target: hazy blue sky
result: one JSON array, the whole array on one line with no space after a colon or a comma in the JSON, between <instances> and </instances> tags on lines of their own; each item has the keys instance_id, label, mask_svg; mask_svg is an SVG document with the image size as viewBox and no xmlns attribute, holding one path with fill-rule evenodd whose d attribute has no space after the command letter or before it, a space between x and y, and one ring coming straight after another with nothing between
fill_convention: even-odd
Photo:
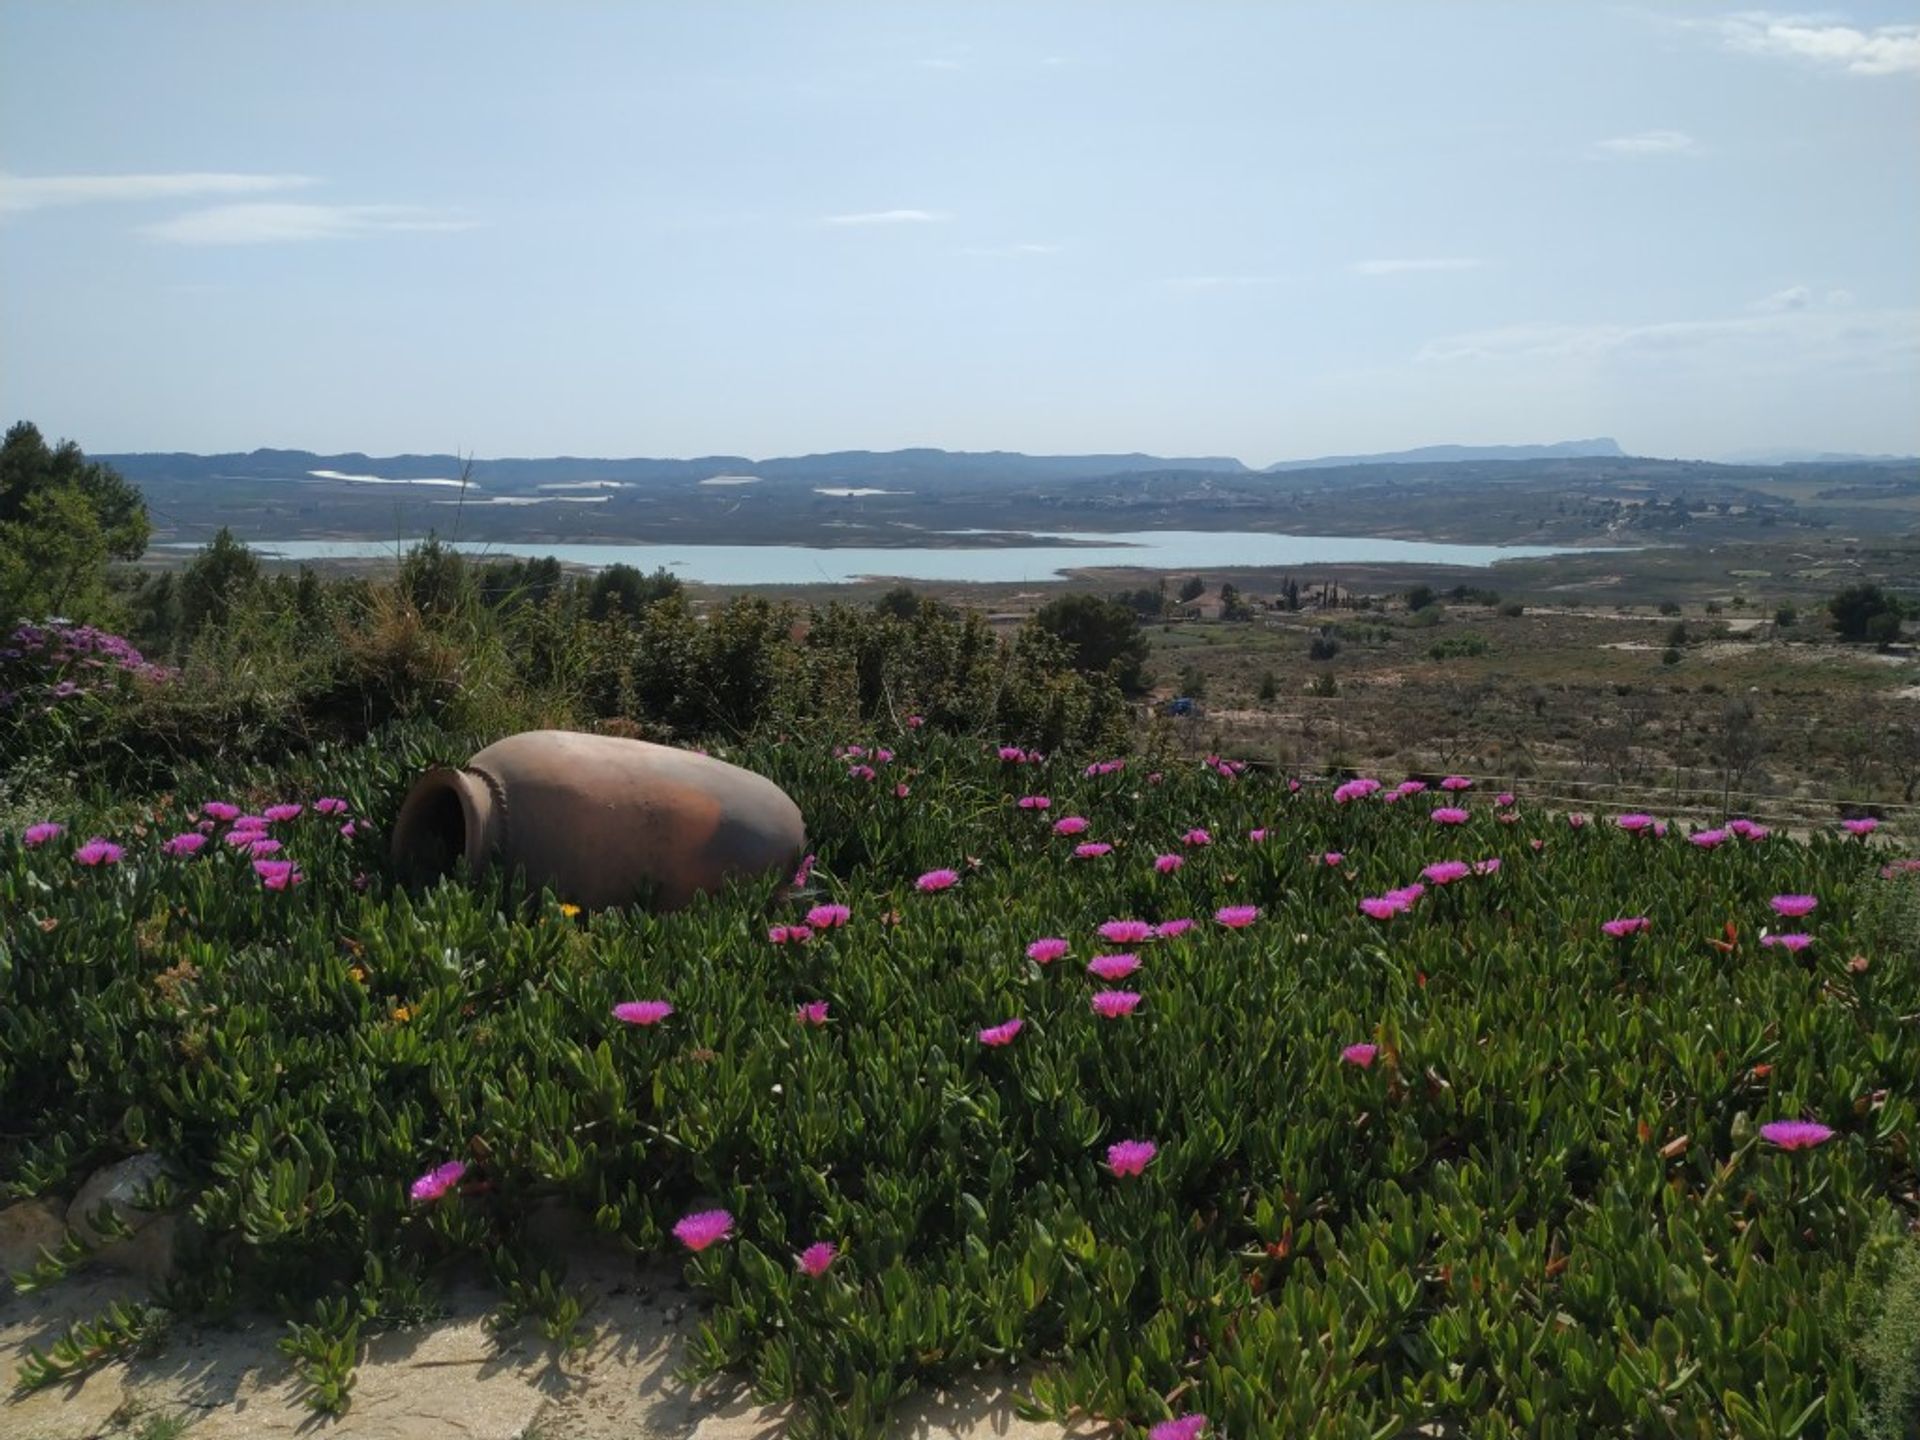
<instances>
[{"instance_id":1,"label":"hazy blue sky","mask_svg":"<svg viewBox=\"0 0 1920 1440\"><path fill-rule=\"evenodd\" d=\"M471 450L481 455L778 453L901 445L1286 457L1442 442L1528 442L1610 433L1637 453L1717 455L1763 446L1920 451L1920 8L1863 4L1815 16L1630 5L836 4L7 4L0 16L0 412L95 449Z\"/></svg>"}]
</instances>

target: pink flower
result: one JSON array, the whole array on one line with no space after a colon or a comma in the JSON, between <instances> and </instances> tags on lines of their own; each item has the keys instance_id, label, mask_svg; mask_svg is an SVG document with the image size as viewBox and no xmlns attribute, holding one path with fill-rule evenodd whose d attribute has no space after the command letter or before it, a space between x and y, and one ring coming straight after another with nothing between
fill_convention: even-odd
<instances>
[{"instance_id":1,"label":"pink flower","mask_svg":"<svg viewBox=\"0 0 1920 1440\"><path fill-rule=\"evenodd\" d=\"M410 1197L414 1203L423 1203L438 1200L455 1188L466 1174L468 1167L465 1161L454 1160L442 1164L428 1171L416 1179L410 1187Z\"/></svg>"},{"instance_id":2,"label":"pink flower","mask_svg":"<svg viewBox=\"0 0 1920 1440\"><path fill-rule=\"evenodd\" d=\"M1623 938L1634 933L1650 930L1650 920L1646 917L1621 917L1604 922L1601 927L1606 934L1614 938Z\"/></svg>"},{"instance_id":3,"label":"pink flower","mask_svg":"<svg viewBox=\"0 0 1920 1440\"><path fill-rule=\"evenodd\" d=\"M1536 853L1544 851L1545 843L1543 839L1537 838L1530 839L1530 848Z\"/></svg>"},{"instance_id":4,"label":"pink flower","mask_svg":"<svg viewBox=\"0 0 1920 1440\"><path fill-rule=\"evenodd\" d=\"M1162 874L1169 874L1179 870L1184 863L1183 858L1177 854L1162 854L1155 857L1154 866L1155 871Z\"/></svg>"},{"instance_id":5,"label":"pink flower","mask_svg":"<svg viewBox=\"0 0 1920 1440\"><path fill-rule=\"evenodd\" d=\"M823 1026L828 1022L829 1001L812 1001L801 1004L796 1011L796 1020L801 1023L813 1026Z\"/></svg>"},{"instance_id":6,"label":"pink flower","mask_svg":"<svg viewBox=\"0 0 1920 1440\"><path fill-rule=\"evenodd\" d=\"M1403 910L1408 909L1425 894L1425 886L1417 882L1387 892L1385 898Z\"/></svg>"},{"instance_id":7,"label":"pink flower","mask_svg":"<svg viewBox=\"0 0 1920 1440\"><path fill-rule=\"evenodd\" d=\"M1730 839L1730 832L1725 829L1715 828L1696 831L1687 836L1689 843L1702 849L1712 849Z\"/></svg>"},{"instance_id":8,"label":"pink flower","mask_svg":"<svg viewBox=\"0 0 1920 1440\"><path fill-rule=\"evenodd\" d=\"M1287 783L1287 787L1290 794L1294 794L1299 792L1301 788L1301 783L1299 779L1295 778L1290 778Z\"/></svg>"},{"instance_id":9,"label":"pink flower","mask_svg":"<svg viewBox=\"0 0 1920 1440\"><path fill-rule=\"evenodd\" d=\"M804 944L812 938L812 931L807 925L778 925L768 928L767 937L770 942L777 945L794 944Z\"/></svg>"},{"instance_id":10,"label":"pink flower","mask_svg":"<svg viewBox=\"0 0 1920 1440\"><path fill-rule=\"evenodd\" d=\"M1069 950L1069 942L1063 938L1045 937L1032 942L1026 949L1026 956L1037 964L1046 965L1065 956Z\"/></svg>"},{"instance_id":11,"label":"pink flower","mask_svg":"<svg viewBox=\"0 0 1920 1440\"><path fill-rule=\"evenodd\" d=\"M1567 815L1567 822L1572 829L1581 829L1587 824L1588 816L1577 812Z\"/></svg>"},{"instance_id":12,"label":"pink flower","mask_svg":"<svg viewBox=\"0 0 1920 1440\"><path fill-rule=\"evenodd\" d=\"M313 808L318 814L333 815L345 814L349 808L347 801L337 797L320 797L314 801Z\"/></svg>"},{"instance_id":13,"label":"pink flower","mask_svg":"<svg viewBox=\"0 0 1920 1440\"><path fill-rule=\"evenodd\" d=\"M612 1014L623 1023L640 1026L653 1026L674 1013L674 1007L668 1002L657 1000L620 1002L612 1007Z\"/></svg>"},{"instance_id":14,"label":"pink flower","mask_svg":"<svg viewBox=\"0 0 1920 1440\"><path fill-rule=\"evenodd\" d=\"M201 808L201 813L214 820L222 822L230 822L236 820L241 814L240 809L228 802L206 802Z\"/></svg>"},{"instance_id":15,"label":"pink flower","mask_svg":"<svg viewBox=\"0 0 1920 1440\"><path fill-rule=\"evenodd\" d=\"M1490 857L1473 863L1473 872L1477 875L1486 875L1498 873L1502 865L1502 861L1497 857Z\"/></svg>"},{"instance_id":16,"label":"pink flower","mask_svg":"<svg viewBox=\"0 0 1920 1440\"><path fill-rule=\"evenodd\" d=\"M942 868L923 873L916 881L916 888L923 893L932 893L946 890L958 883L959 875L955 870Z\"/></svg>"},{"instance_id":17,"label":"pink flower","mask_svg":"<svg viewBox=\"0 0 1920 1440\"><path fill-rule=\"evenodd\" d=\"M1470 817L1468 810L1455 807L1439 807L1432 811L1430 818L1433 823L1445 825L1458 825L1467 823Z\"/></svg>"},{"instance_id":18,"label":"pink flower","mask_svg":"<svg viewBox=\"0 0 1920 1440\"><path fill-rule=\"evenodd\" d=\"M65 827L57 822L40 822L27 827L22 834L22 843L25 848L36 848L56 838L65 832Z\"/></svg>"},{"instance_id":19,"label":"pink flower","mask_svg":"<svg viewBox=\"0 0 1920 1440\"><path fill-rule=\"evenodd\" d=\"M284 803L267 808L263 813L265 818L272 823L284 823L297 818L305 807L296 803Z\"/></svg>"},{"instance_id":20,"label":"pink flower","mask_svg":"<svg viewBox=\"0 0 1920 1440\"><path fill-rule=\"evenodd\" d=\"M275 839L263 837L252 840L248 847L249 855L256 858L262 858L274 855L283 849L282 843Z\"/></svg>"},{"instance_id":21,"label":"pink flower","mask_svg":"<svg viewBox=\"0 0 1920 1440\"><path fill-rule=\"evenodd\" d=\"M196 853L206 845L208 837L196 831L189 831L174 836L162 845L162 852L170 856L190 856Z\"/></svg>"},{"instance_id":22,"label":"pink flower","mask_svg":"<svg viewBox=\"0 0 1920 1440\"><path fill-rule=\"evenodd\" d=\"M1260 917L1259 907L1250 905L1226 906L1216 910L1214 918L1218 924L1230 929L1243 929L1252 925Z\"/></svg>"},{"instance_id":23,"label":"pink flower","mask_svg":"<svg viewBox=\"0 0 1920 1440\"><path fill-rule=\"evenodd\" d=\"M866 747L855 744L836 748L833 753L835 759L856 759L866 757Z\"/></svg>"},{"instance_id":24,"label":"pink flower","mask_svg":"<svg viewBox=\"0 0 1920 1440\"><path fill-rule=\"evenodd\" d=\"M1110 853L1113 848L1111 844L1104 842L1090 842L1077 845L1072 853L1076 859L1089 859L1102 857Z\"/></svg>"},{"instance_id":25,"label":"pink flower","mask_svg":"<svg viewBox=\"0 0 1920 1440\"><path fill-rule=\"evenodd\" d=\"M1370 1067L1377 1055L1379 1046L1369 1043L1357 1043L1346 1046L1341 1052L1341 1062L1364 1068Z\"/></svg>"},{"instance_id":26,"label":"pink flower","mask_svg":"<svg viewBox=\"0 0 1920 1440\"><path fill-rule=\"evenodd\" d=\"M885 765L891 762L895 757L895 752L885 747L878 747L872 753L873 758L877 764Z\"/></svg>"},{"instance_id":27,"label":"pink flower","mask_svg":"<svg viewBox=\"0 0 1920 1440\"><path fill-rule=\"evenodd\" d=\"M1362 781L1355 780L1344 783L1333 790L1333 798L1336 804L1345 804L1363 797L1372 792L1362 787Z\"/></svg>"},{"instance_id":28,"label":"pink flower","mask_svg":"<svg viewBox=\"0 0 1920 1440\"><path fill-rule=\"evenodd\" d=\"M1503 809L1511 809L1516 805L1515 796L1510 792L1501 792L1496 798L1496 805Z\"/></svg>"},{"instance_id":29,"label":"pink flower","mask_svg":"<svg viewBox=\"0 0 1920 1440\"><path fill-rule=\"evenodd\" d=\"M998 749L998 757L1001 761L1009 763L1023 763L1026 759L1026 752L1019 747L1002 745Z\"/></svg>"},{"instance_id":30,"label":"pink flower","mask_svg":"<svg viewBox=\"0 0 1920 1440\"><path fill-rule=\"evenodd\" d=\"M222 843L234 848L250 847L259 842L269 839L262 831L247 829L232 828L222 838Z\"/></svg>"},{"instance_id":31,"label":"pink flower","mask_svg":"<svg viewBox=\"0 0 1920 1440\"><path fill-rule=\"evenodd\" d=\"M1418 780L1410 779L1400 783L1391 794L1403 797L1423 792L1427 789L1426 783Z\"/></svg>"},{"instance_id":32,"label":"pink flower","mask_svg":"<svg viewBox=\"0 0 1920 1440\"><path fill-rule=\"evenodd\" d=\"M1104 761L1095 762L1087 766L1083 773L1086 778L1093 778L1118 773L1124 769L1126 763L1124 759L1117 758Z\"/></svg>"},{"instance_id":33,"label":"pink flower","mask_svg":"<svg viewBox=\"0 0 1920 1440\"><path fill-rule=\"evenodd\" d=\"M285 891L303 882L304 875L293 861L257 859L251 863L266 890Z\"/></svg>"},{"instance_id":34,"label":"pink flower","mask_svg":"<svg viewBox=\"0 0 1920 1440\"><path fill-rule=\"evenodd\" d=\"M698 1252L731 1237L735 1219L723 1208L689 1214L673 1226L674 1235L691 1250Z\"/></svg>"},{"instance_id":35,"label":"pink flower","mask_svg":"<svg viewBox=\"0 0 1920 1440\"><path fill-rule=\"evenodd\" d=\"M1818 902L1816 897L1809 895L1788 894L1774 896L1769 904L1776 913L1784 917L1797 918L1805 916L1817 908Z\"/></svg>"},{"instance_id":36,"label":"pink flower","mask_svg":"<svg viewBox=\"0 0 1920 1440\"><path fill-rule=\"evenodd\" d=\"M342 837L351 839L358 833L356 822L349 820L339 826L338 832Z\"/></svg>"},{"instance_id":37,"label":"pink flower","mask_svg":"<svg viewBox=\"0 0 1920 1440\"><path fill-rule=\"evenodd\" d=\"M1387 920L1400 913L1402 908L1385 897L1365 897L1359 903L1359 907L1363 914L1377 920Z\"/></svg>"},{"instance_id":38,"label":"pink flower","mask_svg":"<svg viewBox=\"0 0 1920 1440\"><path fill-rule=\"evenodd\" d=\"M792 887L797 888L805 886L808 882L817 857L811 853L803 858L792 879L791 883Z\"/></svg>"},{"instance_id":39,"label":"pink flower","mask_svg":"<svg viewBox=\"0 0 1920 1440\"><path fill-rule=\"evenodd\" d=\"M977 1037L980 1043L989 1047L1002 1047L1011 1043L1024 1027L1024 1021L1019 1018L1011 1018L997 1025L977 1031Z\"/></svg>"},{"instance_id":40,"label":"pink flower","mask_svg":"<svg viewBox=\"0 0 1920 1440\"><path fill-rule=\"evenodd\" d=\"M1091 998L1091 1009L1102 1018L1123 1018L1131 1015L1140 1003L1142 996L1137 992L1118 990L1104 990L1095 993Z\"/></svg>"},{"instance_id":41,"label":"pink flower","mask_svg":"<svg viewBox=\"0 0 1920 1440\"><path fill-rule=\"evenodd\" d=\"M1206 1431L1208 1420L1206 1414L1194 1412L1153 1425L1149 1432L1148 1440L1196 1440Z\"/></svg>"},{"instance_id":42,"label":"pink flower","mask_svg":"<svg viewBox=\"0 0 1920 1440\"><path fill-rule=\"evenodd\" d=\"M861 764L849 768L847 774L849 779L867 782L875 779L877 773L872 766Z\"/></svg>"},{"instance_id":43,"label":"pink flower","mask_svg":"<svg viewBox=\"0 0 1920 1440\"><path fill-rule=\"evenodd\" d=\"M1195 827L1187 832L1181 837L1184 843L1192 847L1203 847L1212 844L1212 838L1209 832L1203 828Z\"/></svg>"},{"instance_id":44,"label":"pink flower","mask_svg":"<svg viewBox=\"0 0 1920 1440\"><path fill-rule=\"evenodd\" d=\"M1018 808L1025 810L1040 811L1048 810L1051 806L1051 798L1045 795L1031 794L1020 797L1016 803Z\"/></svg>"},{"instance_id":45,"label":"pink flower","mask_svg":"<svg viewBox=\"0 0 1920 1440\"><path fill-rule=\"evenodd\" d=\"M1248 831L1248 838L1251 843L1262 843L1268 838L1268 830L1264 828L1255 828Z\"/></svg>"},{"instance_id":46,"label":"pink flower","mask_svg":"<svg viewBox=\"0 0 1920 1440\"><path fill-rule=\"evenodd\" d=\"M1064 817L1054 822L1052 828L1055 833L1061 835L1071 835L1083 833L1089 828L1090 823L1085 817L1074 815Z\"/></svg>"},{"instance_id":47,"label":"pink flower","mask_svg":"<svg viewBox=\"0 0 1920 1440\"><path fill-rule=\"evenodd\" d=\"M1442 779L1440 783L1441 789L1452 792L1462 791L1472 788L1473 781L1467 777L1452 775Z\"/></svg>"},{"instance_id":48,"label":"pink flower","mask_svg":"<svg viewBox=\"0 0 1920 1440\"><path fill-rule=\"evenodd\" d=\"M1095 955L1085 967L1089 973L1102 980L1112 981L1121 979L1139 969L1141 963L1137 955L1129 953Z\"/></svg>"},{"instance_id":49,"label":"pink flower","mask_svg":"<svg viewBox=\"0 0 1920 1440\"><path fill-rule=\"evenodd\" d=\"M262 815L253 815L249 814L240 816L232 822L232 829L237 832L252 832L257 834L266 831L271 823Z\"/></svg>"},{"instance_id":50,"label":"pink flower","mask_svg":"<svg viewBox=\"0 0 1920 1440\"><path fill-rule=\"evenodd\" d=\"M902 799L907 798L910 793L910 787L906 782L896 783L893 792L896 798Z\"/></svg>"},{"instance_id":51,"label":"pink flower","mask_svg":"<svg viewBox=\"0 0 1920 1440\"><path fill-rule=\"evenodd\" d=\"M1864 837L1873 833L1879 826L1879 821L1873 817L1848 818L1841 822L1841 828L1851 835Z\"/></svg>"},{"instance_id":52,"label":"pink flower","mask_svg":"<svg viewBox=\"0 0 1920 1440\"><path fill-rule=\"evenodd\" d=\"M1639 833L1653 829L1656 822L1653 816L1642 813L1629 813L1616 817L1615 823L1618 828L1629 833Z\"/></svg>"},{"instance_id":53,"label":"pink flower","mask_svg":"<svg viewBox=\"0 0 1920 1440\"><path fill-rule=\"evenodd\" d=\"M1343 863L1344 857L1343 852L1329 851L1317 857L1318 862L1328 867L1336 867Z\"/></svg>"},{"instance_id":54,"label":"pink flower","mask_svg":"<svg viewBox=\"0 0 1920 1440\"><path fill-rule=\"evenodd\" d=\"M922 728L925 723L925 716L918 714L911 714L904 718L907 728L916 730Z\"/></svg>"},{"instance_id":55,"label":"pink flower","mask_svg":"<svg viewBox=\"0 0 1920 1440\"><path fill-rule=\"evenodd\" d=\"M1772 1121L1760 1127L1760 1135L1770 1144L1788 1151L1810 1148L1823 1144L1834 1135L1833 1129L1819 1122L1804 1120Z\"/></svg>"},{"instance_id":56,"label":"pink flower","mask_svg":"<svg viewBox=\"0 0 1920 1440\"><path fill-rule=\"evenodd\" d=\"M1136 944L1152 938L1155 928L1146 922L1135 920L1109 920L1098 927L1097 932L1102 939L1119 944Z\"/></svg>"},{"instance_id":57,"label":"pink flower","mask_svg":"<svg viewBox=\"0 0 1920 1440\"><path fill-rule=\"evenodd\" d=\"M1179 937L1194 928L1196 921L1185 917L1167 920L1154 927L1154 937L1161 939L1171 939Z\"/></svg>"},{"instance_id":58,"label":"pink flower","mask_svg":"<svg viewBox=\"0 0 1920 1440\"><path fill-rule=\"evenodd\" d=\"M850 920L850 908L841 904L822 904L812 907L807 914L805 923L814 930L826 930L845 926Z\"/></svg>"},{"instance_id":59,"label":"pink flower","mask_svg":"<svg viewBox=\"0 0 1920 1440\"><path fill-rule=\"evenodd\" d=\"M1813 936L1802 933L1785 933L1764 935L1760 943L1765 947L1780 947L1796 954L1812 945Z\"/></svg>"},{"instance_id":60,"label":"pink flower","mask_svg":"<svg viewBox=\"0 0 1920 1440\"><path fill-rule=\"evenodd\" d=\"M73 858L79 864L90 867L116 864L124 857L124 848L101 837L95 836L76 849Z\"/></svg>"},{"instance_id":61,"label":"pink flower","mask_svg":"<svg viewBox=\"0 0 1920 1440\"><path fill-rule=\"evenodd\" d=\"M1107 1166L1116 1177L1139 1176L1157 1155L1157 1146L1153 1141L1139 1140L1126 1140L1116 1142L1107 1148Z\"/></svg>"},{"instance_id":62,"label":"pink flower","mask_svg":"<svg viewBox=\"0 0 1920 1440\"><path fill-rule=\"evenodd\" d=\"M838 1246L832 1242L822 1241L809 1246L797 1258L797 1268L808 1277L817 1277L825 1273L839 1255ZM909 717L910 722L919 717Z\"/></svg>"},{"instance_id":63,"label":"pink flower","mask_svg":"<svg viewBox=\"0 0 1920 1440\"><path fill-rule=\"evenodd\" d=\"M1437 885L1445 885L1464 878L1471 873L1471 868L1467 863L1459 861L1446 861L1426 866L1421 873L1426 880Z\"/></svg>"}]
</instances>

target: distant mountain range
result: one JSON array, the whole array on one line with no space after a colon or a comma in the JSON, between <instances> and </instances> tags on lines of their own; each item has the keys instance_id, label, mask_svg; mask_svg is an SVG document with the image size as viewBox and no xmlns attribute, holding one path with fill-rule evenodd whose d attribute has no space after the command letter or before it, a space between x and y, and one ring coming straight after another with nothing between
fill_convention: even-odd
<instances>
[{"instance_id":1,"label":"distant mountain range","mask_svg":"<svg viewBox=\"0 0 1920 1440\"><path fill-rule=\"evenodd\" d=\"M1537 445L1507 445L1485 446L1439 445L1390 452L1332 456L1276 462L1265 467L1268 473L1374 464L1454 463L1476 461L1525 461L1576 458L1626 458L1627 453L1610 436Z\"/></svg>"}]
</instances>

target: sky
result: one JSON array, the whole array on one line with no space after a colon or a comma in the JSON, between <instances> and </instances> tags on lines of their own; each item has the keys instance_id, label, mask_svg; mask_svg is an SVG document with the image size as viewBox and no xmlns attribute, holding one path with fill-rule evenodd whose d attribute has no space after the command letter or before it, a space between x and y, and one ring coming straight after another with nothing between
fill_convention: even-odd
<instances>
[{"instance_id":1,"label":"sky","mask_svg":"<svg viewBox=\"0 0 1920 1440\"><path fill-rule=\"evenodd\" d=\"M121 3L0 3L0 419L26 418L93 451L302 449L504 455L766 455L907 447L1236 456L1250 462L1441 443L1533 443L1610 434L1634 454L1721 457L1778 448L1920 453L1920 0L1811 14L1622 4L885 3Z\"/></svg>"}]
</instances>

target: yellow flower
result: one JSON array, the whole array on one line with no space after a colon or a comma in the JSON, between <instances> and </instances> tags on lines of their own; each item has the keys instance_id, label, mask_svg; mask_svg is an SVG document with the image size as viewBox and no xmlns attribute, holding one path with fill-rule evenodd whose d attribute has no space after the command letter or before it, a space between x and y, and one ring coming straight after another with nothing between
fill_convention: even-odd
<instances>
[{"instance_id":1,"label":"yellow flower","mask_svg":"<svg viewBox=\"0 0 1920 1440\"><path fill-rule=\"evenodd\" d=\"M367 974L363 967L356 965L350 967L349 972L350 977L355 983L365 985L367 978Z\"/></svg>"},{"instance_id":2,"label":"yellow flower","mask_svg":"<svg viewBox=\"0 0 1920 1440\"><path fill-rule=\"evenodd\" d=\"M559 908L564 916L570 919L579 916L581 907L576 904L568 903L562 903Z\"/></svg>"},{"instance_id":3,"label":"yellow flower","mask_svg":"<svg viewBox=\"0 0 1920 1440\"><path fill-rule=\"evenodd\" d=\"M402 1005L392 1009L392 1019L398 1023L405 1024L412 1018L413 1012L408 1006Z\"/></svg>"}]
</instances>

